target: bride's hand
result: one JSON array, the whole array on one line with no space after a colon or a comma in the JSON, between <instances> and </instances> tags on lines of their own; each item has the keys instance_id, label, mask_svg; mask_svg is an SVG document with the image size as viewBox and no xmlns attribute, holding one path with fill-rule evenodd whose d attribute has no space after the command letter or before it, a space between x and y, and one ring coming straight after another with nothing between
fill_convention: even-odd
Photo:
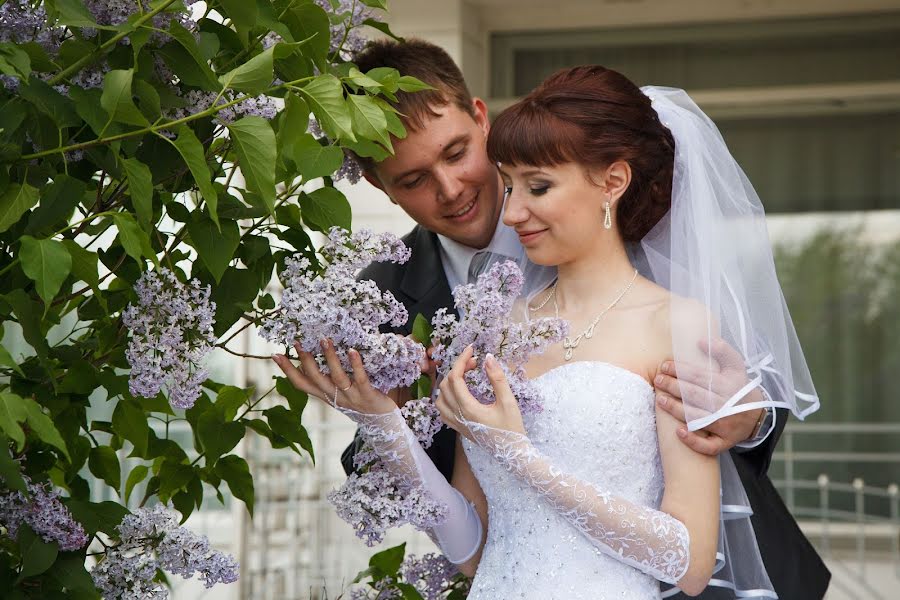
<instances>
[{"instance_id":1,"label":"bride's hand","mask_svg":"<svg viewBox=\"0 0 900 600\"><path fill-rule=\"evenodd\" d=\"M440 392L435 402L444 423L469 439L474 439L466 423L474 422L496 429L526 434L518 403L511 390L504 373L494 357L489 354L484 358L485 371L494 391L496 402L490 405L482 404L469 391L464 380L464 373L477 368L471 344L461 354L446 377L439 386Z\"/></svg>"},{"instance_id":2,"label":"bride's hand","mask_svg":"<svg viewBox=\"0 0 900 600\"><path fill-rule=\"evenodd\" d=\"M329 404L339 409L348 409L365 414L375 414L388 413L397 408L396 402L386 395L372 387L369 381L360 356L356 350L352 349L347 353L353 370L352 378L346 374L330 340L323 340L322 347L330 375L323 373L319 368L312 353L305 352L295 343L301 366L299 370L285 355L274 355L273 359L291 383L300 390L324 400Z\"/></svg>"}]
</instances>

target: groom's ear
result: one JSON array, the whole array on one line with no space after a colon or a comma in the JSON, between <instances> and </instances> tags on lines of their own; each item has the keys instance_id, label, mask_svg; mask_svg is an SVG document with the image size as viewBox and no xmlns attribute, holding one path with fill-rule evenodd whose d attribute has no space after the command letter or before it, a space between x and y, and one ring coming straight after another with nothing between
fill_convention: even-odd
<instances>
[{"instance_id":1,"label":"groom's ear","mask_svg":"<svg viewBox=\"0 0 900 600\"><path fill-rule=\"evenodd\" d=\"M392 197L388 194L379 178L375 172L366 168L363 172L363 176L368 183L385 193L393 204L397 204Z\"/></svg>"},{"instance_id":2,"label":"groom's ear","mask_svg":"<svg viewBox=\"0 0 900 600\"><path fill-rule=\"evenodd\" d=\"M610 202L615 203L625 192L628 188L630 184L632 176L630 165L625 161L616 161L606 168L603 178L603 182L610 196Z\"/></svg>"}]
</instances>

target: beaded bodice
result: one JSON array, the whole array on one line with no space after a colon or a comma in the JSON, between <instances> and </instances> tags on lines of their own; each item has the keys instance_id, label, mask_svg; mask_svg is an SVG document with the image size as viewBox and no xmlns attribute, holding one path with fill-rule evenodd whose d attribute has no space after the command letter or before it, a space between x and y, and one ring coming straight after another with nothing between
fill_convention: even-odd
<instances>
[{"instance_id":1,"label":"beaded bodice","mask_svg":"<svg viewBox=\"0 0 900 600\"><path fill-rule=\"evenodd\" d=\"M525 429L532 444L558 468L638 505L658 508L662 499L663 477L658 448L653 389L639 375L608 363L585 361L564 364L535 379L544 399L544 411L524 416ZM659 597L659 582L615 558L605 555L533 490L495 461L486 451L467 440L462 440L468 459L489 503L487 542L468 599L522 598L615 599L645 600Z\"/></svg>"}]
</instances>

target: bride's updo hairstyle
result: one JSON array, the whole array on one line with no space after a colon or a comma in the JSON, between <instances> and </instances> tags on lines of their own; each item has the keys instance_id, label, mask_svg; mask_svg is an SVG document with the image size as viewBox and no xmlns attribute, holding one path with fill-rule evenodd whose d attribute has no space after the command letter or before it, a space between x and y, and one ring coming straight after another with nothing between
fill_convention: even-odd
<instances>
[{"instance_id":1,"label":"bride's updo hairstyle","mask_svg":"<svg viewBox=\"0 0 900 600\"><path fill-rule=\"evenodd\" d=\"M675 145L672 134L660 121L650 101L633 82L614 70L595 65L569 68L556 72L520 101L504 110L491 125L487 146L489 156L492 161L510 165L539 167L575 163L591 168L604 167L620 160L630 164L632 178L629 187L617 202L616 213L617 226L625 242L640 241L670 209Z\"/></svg>"}]
</instances>

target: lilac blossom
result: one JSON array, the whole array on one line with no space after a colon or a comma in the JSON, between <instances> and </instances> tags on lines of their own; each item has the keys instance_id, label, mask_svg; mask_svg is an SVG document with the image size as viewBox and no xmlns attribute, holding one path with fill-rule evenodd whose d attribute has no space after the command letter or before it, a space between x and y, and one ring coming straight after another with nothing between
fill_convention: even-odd
<instances>
[{"instance_id":1,"label":"lilac blossom","mask_svg":"<svg viewBox=\"0 0 900 600\"><path fill-rule=\"evenodd\" d=\"M161 504L151 508L141 508L124 518L118 529L121 543L106 551L104 559L92 568L91 573L95 585L105 600L116 599L129 600L143 598L168 598L168 591L158 582L154 581L158 569L189 579L197 573L207 589L218 583L232 583L239 578L239 567L234 558L212 548L205 536L195 534L185 527L178 527L174 514Z\"/></svg>"},{"instance_id":2,"label":"lilac blossom","mask_svg":"<svg viewBox=\"0 0 900 600\"><path fill-rule=\"evenodd\" d=\"M259 330L260 335L267 340L290 348L296 340L303 350L314 354L325 372L329 371L321 353L321 340L325 338L332 340L343 368L352 374L347 351L353 347L359 352L372 386L383 392L410 385L421 375L420 364L424 358L424 347L408 338L393 334L381 334L378 327L384 325L401 326L409 319L406 309L390 292L381 292L373 281L355 279L357 270L375 261L405 262L411 254L400 240L389 234L376 235L367 230L351 233L336 227L329 231L328 240L320 250L324 267L321 272L314 267L308 258L297 255L286 259L285 268L281 275L284 287L279 309Z\"/></svg>"},{"instance_id":3,"label":"lilac blossom","mask_svg":"<svg viewBox=\"0 0 900 600\"><path fill-rule=\"evenodd\" d=\"M341 58L348 59L364 48L367 40L361 32L361 28L366 20L374 16L373 11L357 0L339 0L338 6L333 8L331 0L316 0L316 4L327 11L339 16L345 16L340 20L332 20L330 30L330 53L334 54L340 52Z\"/></svg>"},{"instance_id":4,"label":"lilac blossom","mask_svg":"<svg viewBox=\"0 0 900 600\"><path fill-rule=\"evenodd\" d=\"M524 278L515 263L508 261L495 265L480 276L475 284L457 286L453 292L456 307L465 315L461 320L441 308L432 319L434 349L431 357L442 364L437 368L439 376L446 376L457 358L469 344L474 345L475 355L482 357L489 353L496 357L524 414L539 412L541 408L539 392L526 377L523 366L530 356L564 337L567 324L561 319L543 318L514 323L510 318L510 314L522 288ZM488 404L496 400L484 368L466 372L465 380L472 394L483 403Z\"/></svg>"},{"instance_id":5,"label":"lilac blossom","mask_svg":"<svg viewBox=\"0 0 900 600\"><path fill-rule=\"evenodd\" d=\"M244 116L257 116L270 120L276 117L280 109L275 99L263 94L255 97L247 96L238 103L222 108L216 113L214 120L220 124L229 124ZM181 98L185 106L168 110L165 116L172 120L177 120L205 110L211 107L218 97L217 106L226 104L235 98L227 91L220 96L215 92L209 92L198 90L190 90Z\"/></svg>"},{"instance_id":6,"label":"lilac blossom","mask_svg":"<svg viewBox=\"0 0 900 600\"><path fill-rule=\"evenodd\" d=\"M131 339L125 354L132 368L128 387L134 396L155 397L164 385L168 388L170 404L177 408L191 408L200 394L200 387L209 374L204 366L205 357L211 351L216 338L213 332L215 305L210 299L210 286L203 287L196 279L187 284L182 282L168 269L160 268L158 272L149 271L143 274L135 286L139 303L129 305L123 313L123 323L131 330Z\"/></svg>"},{"instance_id":7,"label":"lilac blossom","mask_svg":"<svg viewBox=\"0 0 900 600\"><path fill-rule=\"evenodd\" d=\"M98 25L111 26L121 25L127 21L129 17L137 12L137 8L134 2L122 2L122 0L85 0L84 4ZM152 26L158 30L167 30L172 22L176 21L189 30L193 29L196 24L190 16L190 11L185 8L194 4L199 0L188 0L183 3L185 7L174 4L153 17ZM98 29L85 27L81 30L84 37L91 38L95 37ZM151 38L158 42L163 42L167 39L166 35L158 31L154 31ZM145 13L153 9L151 0L141 0L141 8ZM122 42L129 43L127 36Z\"/></svg>"},{"instance_id":8,"label":"lilac blossom","mask_svg":"<svg viewBox=\"0 0 900 600\"><path fill-rule=\"evenodd\" d=\"M433 500L421 486L413 486L378 463L374 467L360 475L351 474L340 488L329 493L327 498L342 519L353 526L357 537L362 538L369 547L382 543L386 529L400 526L408 523L423 531L429 530L446 519L446 506Z\"/></svg>"},{"instance_id":9,"label":"lilac blossom","mask_svg":"<svg viewBox=\"0 0 900 600\"><path fill-rule=\"evenodd\" d=\"M454 592L464 597L470 586L469 580L458 572L458 568L443 556L434 552L418 557L414 555L407 556L400 567L398 576L388 575L370 582L366 587L358 586L350 590L350 600L381 600L389 598L401 598L405 596L399 584L405 584L413 587L426 600L440 600L447 597Z\"/></svg>"},{"instance_id":10,"label":"lilac blossom","mask_svg":"<svg viewBox=\"0 0 900 600\"><path fill-rule=\"evenodd\" d=\"M62 551L78 550L86 545L89 539L81 524L74 520L70 512L59 499L59 491L53 488L49 482L41 483L32 483L27 476L23 476L26 482L29 497L18 491L13 491L0 495L0 525L6 528L8 536L14 539L22 523L26 524L47 543L56 542Z\"/></svg>"},{"instance_id":11,"label":"lilac blossom","mask_svg":"<svg viewBox=\"0 0 900 600\"><path fill-rule=\"evenodd\" d=\"M47 15L42 2L35 6L30 0L9 0L0 6L0 42L7 42L20 43L33 41L40 45L50 54L55 54L63 40L65 32L63 28L47 24Z\"/></svg>"}]
</instances>

